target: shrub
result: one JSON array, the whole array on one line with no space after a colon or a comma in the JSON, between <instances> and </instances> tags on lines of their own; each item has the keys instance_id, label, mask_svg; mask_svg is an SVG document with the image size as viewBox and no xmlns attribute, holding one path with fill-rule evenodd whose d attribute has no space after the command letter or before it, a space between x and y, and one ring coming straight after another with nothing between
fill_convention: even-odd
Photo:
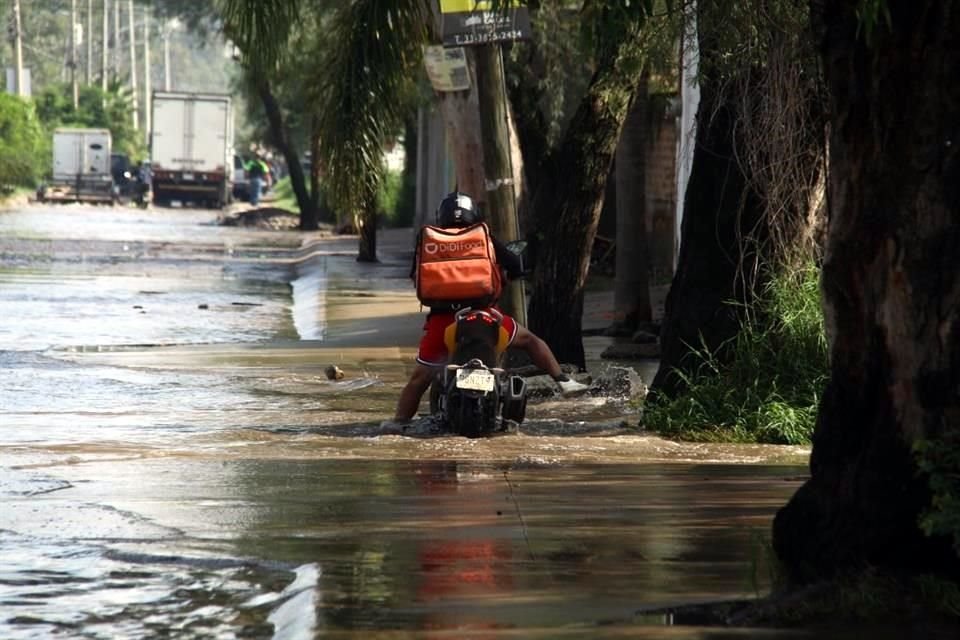
<instances>
[{"instance_id":1,"label":"shrub","mask_svg":"<svg viewBox=\"0 0 960 640\"><path fill-rule=\"evenodd\" d=\"M0 189L8 193L17 186L34 187L42 176L50 151L50 143L37 117L32 104L10 94L0 93Z\"/></svg>"},{"instance_id":2,"label":"shrub","mask_svg":"<svg viewBox=\"0 0 960 640\"><path fill-rule=\"evenodd\" d=\"M955 552L960 556L960 434L946 430L939 438L919 441L914 448L920 470L927 476L932 496L930 506L922 516L920 524L927 535L942 535L952 537Z\"/></svg>"},{"instance_id":3,"label":"shrub","mask_svg":"<svg viewBox=\"0 0 960 640\"><path fill-rule=\"evenodd\" d=\"M399 171L385 170L377 198L377 206L378 214L386 225L393 227L407 227L413 224L415 216L415 202L416 176Z\"/></svg>"},{"instance_id":4,"label":"shrub","mask_svg":"<svg viewBox=\"0 0 960 640\"><path fill-rule=\"evenodd\" d=\"M694 351L699 365L693 374L685 376L686 390L675 399L652 401L644 410L644 422L647 427L670 437L701 441L723 441L798 444L809 442L815 422L820 390L827 384L828 356L819 293L819 270L810 268L775 279L763 293L755 308L743 314L746 318L726 358L722 360L706 350Z\"/></svg>"},{"instance_id":5,"label":"shrub","mask_svg":"<svg viewBox=\"0 0 960 640\"><path fill-rule=\"evenodd\" d=\"M134 130L132 118L132 95L129 89L114 81L106 93L98 86L85 86L81 88L78 100L78 108L74 108L66 85L60 85L46 89L35 98L37 114L50 136L56 127L67 126L86 128L105 128L111 130L111 145L114 152L127 154L130 158L137 159L144 157L146 153L143 131Z\"/></svg>"}]
</instances>

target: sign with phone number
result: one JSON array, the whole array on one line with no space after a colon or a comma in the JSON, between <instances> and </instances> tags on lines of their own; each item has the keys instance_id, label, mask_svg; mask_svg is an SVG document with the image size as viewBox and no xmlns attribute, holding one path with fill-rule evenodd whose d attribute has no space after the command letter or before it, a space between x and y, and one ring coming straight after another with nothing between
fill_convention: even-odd
<instances>
[{"instance_id":1,"label":"sign with phone number","mask_svg":"<svg viewBox=\"0 0 960 640\"><path fill-rule=\"evenodd\" d=\"M491 0L440 0L442 23L442 38L444 46L466 46L525 39L530 36L530 22L528 10L524 2L517 0L504 0L501 4L501 8L494 10Z\"/></svg>"}]
</instances>

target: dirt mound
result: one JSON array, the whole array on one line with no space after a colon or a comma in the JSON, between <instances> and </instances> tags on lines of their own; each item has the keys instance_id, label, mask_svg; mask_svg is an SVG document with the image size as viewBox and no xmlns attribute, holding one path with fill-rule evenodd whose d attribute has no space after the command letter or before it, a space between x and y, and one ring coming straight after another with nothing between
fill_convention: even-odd
<instances>
[{"instance_id":1,"label":"dirt mound","mask_svg":"<svg viewBox=\"0 0 960 640\"><path fill-rule=\"evenodd\" d=\"M221 217L220 224L227 226L239 226L278 230L296 230L299 226L299 215L288 210L275 207L262 207L254 209L247 209L230 212Z\"/></svg>"}]
</instances>

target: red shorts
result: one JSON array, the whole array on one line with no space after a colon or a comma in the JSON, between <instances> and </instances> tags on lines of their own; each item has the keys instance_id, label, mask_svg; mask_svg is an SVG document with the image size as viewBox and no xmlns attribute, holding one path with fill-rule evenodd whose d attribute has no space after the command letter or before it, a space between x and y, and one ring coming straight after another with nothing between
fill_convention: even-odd
<instances>
[{"instance_id":1,"label":"red shorts","mask_svg":"<svg viewBox=\"0 0 960 640\"><path fill-rule=\"evenodd\" d=\"M454 312L430 312L427 317L423 329L423 335L420 342L418 354L416 359L418 363L430 366L446 366L449 354L445 339L445 332L447 327L454 323ZM518 326L513 318L506 314L502 314L503 318L501 325L501 334L505 333L506 346L512 343L518 330Z\"/></svg>"}]
</instances>

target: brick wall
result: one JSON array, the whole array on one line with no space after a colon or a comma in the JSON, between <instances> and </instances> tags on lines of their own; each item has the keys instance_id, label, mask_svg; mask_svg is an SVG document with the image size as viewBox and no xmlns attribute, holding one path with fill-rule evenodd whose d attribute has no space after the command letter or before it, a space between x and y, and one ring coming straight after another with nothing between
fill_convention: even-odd
<instances>
[{"instance_id":1,"label":"brick wall","mask_svg":"<svg viewBox=\"0 0 960 640\"><path fill-rule=\"evenodd\" d=\"M670 99L665 108L652 111L656 115L652 117L646 172L646 200L648 243L651 256L651 286L668 285L672 279L675 247L677 243L675 235L676 187L676 167L678 120L673 105L675 101Z\"/></svg>"}]
</instances>

